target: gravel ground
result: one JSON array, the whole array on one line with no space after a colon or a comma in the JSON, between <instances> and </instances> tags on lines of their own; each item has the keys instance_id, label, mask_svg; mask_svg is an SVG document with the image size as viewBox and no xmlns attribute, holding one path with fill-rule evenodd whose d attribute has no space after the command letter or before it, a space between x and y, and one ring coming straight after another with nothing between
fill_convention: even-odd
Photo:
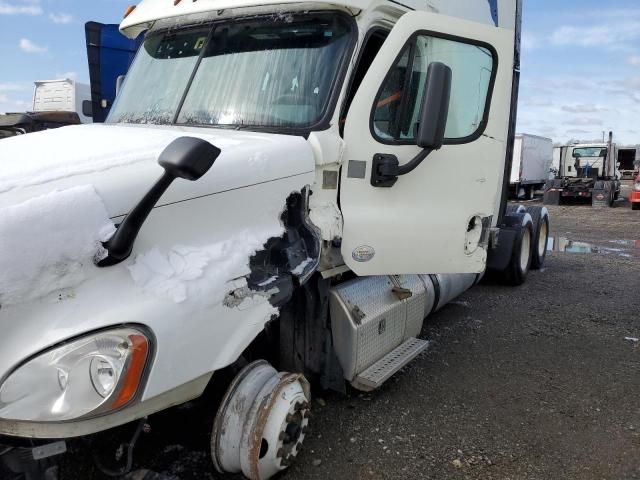
<instances>
[{"instance_id":1,"label":"gravel ground","mask_svg":"<svg viewBox=\"0 0 640 480\"><path fill-rule=\"evenodd\" d=\"M636 306L640 271L640 212L633 212L623 199L614 209L596 210L583 205L551 207L552 236L593 243L601 248L594 254L549 253L545 270L532 273L524 287L512 288L485 282L427 320L422 336L433 341L433 347L375 393L346 396L316 392L311 432L300 459L282 479L615 479L640 479L640 343L624 337L640 338L640 320ZM152 419L153 433L142 438L137 451L137 464L182 479L217 479L209 463L202 410L196 406L175 410ZM62 478L101 478L89 468L84 455L69 456Z\"/></svg>"}]
</instances>

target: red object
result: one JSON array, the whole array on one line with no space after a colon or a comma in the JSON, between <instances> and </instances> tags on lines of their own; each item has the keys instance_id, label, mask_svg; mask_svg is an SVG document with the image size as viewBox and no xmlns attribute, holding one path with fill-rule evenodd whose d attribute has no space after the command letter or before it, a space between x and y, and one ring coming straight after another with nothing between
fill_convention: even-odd
<instances>
[{"instance_id":1,"label":"red object","mask_svg":"<svg viewBox=\"0 0 640 480\"><path fill-rule=\"evenodd\" d=\"M631 196L630 194L629 201L633 204L640 204L640 191L639 191L635 189L635 185L636 185L640 184L640 176L638 176L635 181L634 186L632 189Z\"/></svg>"}]
</instances>

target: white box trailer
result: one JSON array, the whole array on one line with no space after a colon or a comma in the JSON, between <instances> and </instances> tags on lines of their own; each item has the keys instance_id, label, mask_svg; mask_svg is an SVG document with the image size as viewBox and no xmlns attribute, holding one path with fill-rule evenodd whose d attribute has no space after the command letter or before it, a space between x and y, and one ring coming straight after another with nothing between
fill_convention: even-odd
<instances>
[{"instance_id":1,"label":"white box trailer","mask_svg":"<svg viewBox=\"0 0 640 480\"><path fill-rule=\"evenodd\" d=\"M80 125L2 140L0 150L0 239L8 246L0 251L0 468L47 473L53 459L69 443L135 421L138 433L151 414L202 396L205 389L221 393L211 434L212 464L221 473L241 473L252 480L269 479L294 462L308 431L311 385L344 392L349 385L363 391L375 390L428 347L428 340L419 337L425 318L477 283L491 269L512 285L522 285L530 268L540 268L545 258L549 219L544 207L506 208L514 138L519 75L521 2L517 0L438 0L411 3L383 0L211 0L172 2L144 0L124 19L120 30L131 38L146 30L145 41L129 71L105 124ZM132 462L133 439L127 439L122 474ZM462 194L451 196L451 177ZM107 445L97 453L114 457Z\"/></svg>"},{"instance_id":2,"label":"white box trailer","mask_svg":"<svg viewBox=\"0 0 640 480\"><path fill-rule=\"evenodd\" d=\"M86 101L91 101L91 93L89 84L81 83L69 78L60 79L35 81L33 100L33 112L73 112L77 113L80 119L81 123L89 123L92 121L90 116L86 115L87 112L83 111L83 103Z\"/></svg>"},{"instance_id":3,"label":"white box trailer","mask_svg":"<svg viewBox=\"0 0 640 480\"><path fill-rule=\"evenodd\" d=\"M513 161L511 171L510 185L512 194L518 198L533 198L534 192L542 188L549 178L550 168L552 164L554 153L553 143L552 139L528 134L519 134L515 137Z\"/></svg>"}]
</instances>

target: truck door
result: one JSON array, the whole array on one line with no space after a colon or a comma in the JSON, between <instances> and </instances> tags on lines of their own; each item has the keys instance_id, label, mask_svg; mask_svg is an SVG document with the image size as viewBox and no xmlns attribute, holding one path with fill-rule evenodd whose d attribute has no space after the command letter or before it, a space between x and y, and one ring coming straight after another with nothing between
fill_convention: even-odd
<instances>
[{"instance_id":1,"label":"truck door","mask_svg":"<svg viewBox=\"0 0 640 480\"><path fill-rule=\"evenodd\" d=\"M509 120L514 48L514 32L446 16L423 12L410 12L401 17L373 62L353 100L346 119L344 134L346 145L342 174L340 199L344 222L342 253L346 264L359 275L426 273L471 273L484 271L487 253L484 241L493 216L497 215L501 195ZM399 177L393 186L372 186L372 163L377 154L394 155L403 166L421 152L415 139L427 69L432 62L442 62L452 69L452 86L443 148L432 152L414 171Z\"/></svg>"}]
</instances>

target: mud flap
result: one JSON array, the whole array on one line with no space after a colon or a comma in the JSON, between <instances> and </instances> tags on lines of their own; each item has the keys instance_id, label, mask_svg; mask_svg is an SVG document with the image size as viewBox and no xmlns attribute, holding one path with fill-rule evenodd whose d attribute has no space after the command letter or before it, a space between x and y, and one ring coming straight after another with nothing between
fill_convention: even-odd
<instances>
[{"instance_id":1,"label":"mud flap","mask_svg":"<svg viewBox=\"0 0 640 480\"><path fill-rule=\"evenodd\" d=\"M512 256L514 244L518 235L520 228L519 226L515 226L511 227L501 227L499 232L497 245L493 246L489 249L487 263L487 269L495 271L502 271L506 269Z\"/></svg>"},{"instance_id":2,"label":"mud flap","mask_svg":"<svg viewBox=\"0 0 640 480\"><path fill-rule=\"evenodd\" d=\"M607 182L596 182L595 187L592 192L592 207L599 208L608 208L612 206L613 196L611 190L611 184Z\"/></svg>"}]
</instances>

